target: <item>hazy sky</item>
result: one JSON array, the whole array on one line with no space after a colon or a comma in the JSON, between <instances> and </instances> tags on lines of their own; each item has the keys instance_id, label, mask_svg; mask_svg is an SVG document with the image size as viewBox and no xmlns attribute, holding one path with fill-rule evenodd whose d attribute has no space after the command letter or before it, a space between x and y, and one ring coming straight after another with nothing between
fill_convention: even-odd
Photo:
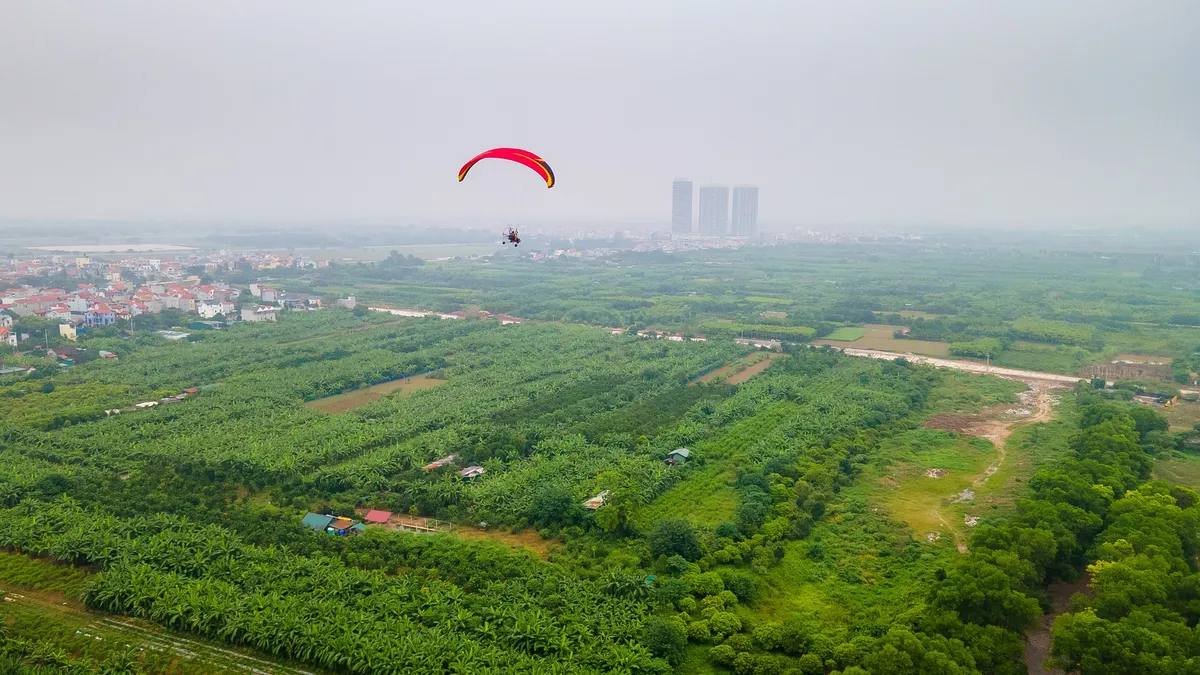
<instances>
[{"instance_id":1,"label":"hazy sky","mask_svg":"<svg viewBox=\"0 0 1200 675\"><path fill-rule=\"evenodd\" d=\"M669 223L671 179L761 186L760 219L776 225L880 222L1087 225L1200 223L1200 3L1196 0L876 0L639 0L105 0L101 1L7 0L0 2L0 217L233 218L493 218L530 222L621 219ZM559 181L550 191L527 169L502 162L480 163L462 185L455 178L460 164L483 148L527 146L551 162Z\"/></svg>"}]
</instances>

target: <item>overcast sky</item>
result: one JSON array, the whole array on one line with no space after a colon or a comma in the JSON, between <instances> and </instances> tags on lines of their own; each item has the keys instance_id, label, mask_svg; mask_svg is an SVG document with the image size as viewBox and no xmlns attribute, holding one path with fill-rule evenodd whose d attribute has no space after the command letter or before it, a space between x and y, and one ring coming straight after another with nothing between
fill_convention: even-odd
<instances>
[{"instance_id":1,"label":"overcast sky","mask_svg":"<svg viewBox=\"0 0 1200 675\"><path fill-rule=\"evenodd\" d=\"M882 223L1093 225L1200 223L1200 2L1193 0L832 1L680 0L192 0L6 0L0 4L0 217L302 219L347 217L586 222L621 220L669 223L671 179L761 186L760 219L775 225ZM550 191L527 169L500 161L481 163L461 185L455 175L464 160L491 146L527 146L551 162L559 183Z\"/></svg>"}]
</instances>

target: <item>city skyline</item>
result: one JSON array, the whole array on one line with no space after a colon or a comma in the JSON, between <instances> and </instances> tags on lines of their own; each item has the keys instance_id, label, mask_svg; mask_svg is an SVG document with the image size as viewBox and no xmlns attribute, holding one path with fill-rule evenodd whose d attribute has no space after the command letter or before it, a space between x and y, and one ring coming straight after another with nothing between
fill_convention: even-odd
<instances>
[{"instance_id":1,"label":"city skyline","mask_svg":"<svg viewBox=\"0 0 1200 675\"><path fill-rule=\"evenodd\" d=\"M1 218L239 220L386 219L491 223L665 221L663 178L680 172L757 185L771 196L759 209L760 229L770 224L1054 227L1195 226L1200 216L1200 94L1192 64L1200 62L1200 2L1183 0L1040 3L1028 0L1000 3L699 3L682 11L677 3L430 3L212 0L198 3L110 0L72 5L69 22L56 2L8 2L0 22L0 138ZM524 167L497 162L477 165L468 181L455 181L461 163L485 149L524 147L549 161L558 179L551 191ZM721 91L697 106L696 93Z\"/></svg>"},{"instance_id":2,"label":"city skyline","mask_svg":"<svg viewBox=\"0 0 1200 675\"><path fill-rule=\"evenodd\" d=\"M754 236L758 230L758 207L759 187L751 185L734 185L731 192L729 185L707 184L700 187L697 226L696 230L699 234L711 236ZM685 178L676 178L672 184L672 209L671 230L672 234L684 234L693 232L691 215L692 207L693 181Z\"/></svg>"}]
</instances>

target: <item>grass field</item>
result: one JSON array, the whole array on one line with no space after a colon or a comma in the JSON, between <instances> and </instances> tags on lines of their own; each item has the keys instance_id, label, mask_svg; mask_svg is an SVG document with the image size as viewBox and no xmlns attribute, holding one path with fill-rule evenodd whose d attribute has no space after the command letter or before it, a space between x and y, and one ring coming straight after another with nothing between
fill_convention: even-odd
<instances>
[{"instance_id":1,"label":"grass field","mask_svg":"<svg viewBox=\"0 0 1200 675\"><path fill-rule=\"evenodd\" d=\"M945 534L948 530L961 536L963 516L969 515L963 502L953 503L966 490L971 490L977 477L998 457L996 449L989 440L928 429L918 429L888 440L882 451L894 461L876 480L878 501L890 516L909 525L918 541L932 533ZM925 475L926 471L935 469L945 473L936 478Z\"/></svg>"},{"instance_id":2,"label":"grass field","mask_svg":"<svg viewBox=\"0 0 1200 675\"><path fill-rule=\"evenodd\" d=\"M511 547L529 551L543 560L547 559L550 553L563 545L559 539L543 539L536 531L529 529L514 533L498 528L483 530L468 525L456 527L448 534L466 540L483 540L497 542Z\"/></svg>"},{"instance_id":3,"label":"grass field","mask_svg":"<svg viewBox=\"0 0 1200 675\"><path fill-rule=\"evenodd\" d=\"M1161 479L1189 487L1196 490L1200 490L1200 456L1188 455L1181 458L1158 460L1155 464L1153 478Z\"/></svg>"},{"instance_id":4,"label":"grass field","mask_svg":"<svg viewBox=\"0 0 1200 675\"><path fill-rule=\"evenodd\" d=\"M1167 419L1170 424L1170 432L1192 430L1194 426L1200 422L1200 403L1181 401L1176 406L1155 408L1157 412Z\"/></svg>"},{"instance_id":5,"label":"grass field","mask_svg":"<svg viewBox=\"0 0 1200 675\"><path fill-rule=\"evenodd\" d=\"M373 386L311 401L306 404L310 408L333 414L341 413L376 401L385 396L394 394L404 396L419 390L431 388L442 384L446 381L432 378L433 372L407 378L381 383Z\"/></svg>"},{"instance_id":6,"label":"grass field","mask_svg":"<svg viewBox=\"0 0 1200 675\"><path fill-rule=\"evenodd\" d=\"M899 339L892 337L897 327L878 324L868 324L863 327L865 334L852 341L832 339L828 337L823 339L814 341L813 344L834 346L844 348L872 349L941 357L949 356L949 344L944 342L920 340Z\"/></svg>"},{"instance_id":7,"label":"grass field","mask_svg":"<svg viewBox=\"0 0 1200 675\"><path fill-rule=\"evenodd\" d=\"M721 464L694 472L687 480L676 484L661 495L652 503L638 510L632 517L632 521L639 530L647 531L662 519L673 517L684 518L695 524L714 526L722 522L735 520L737 505L737 493L732 485L737 477L736 470Z\"/></svg>"},{"instance_id":8,"label":"grass field","mask_svg":"<svg viewBox=\"0 0 1200 675\"><path fill-rule=\"evenodd\" d=\"M850 342L858 340L866 335L868 329L861 327L840 327L825 337L826 340L837 341L848 341Z\"/></svg>"}]
</instances>

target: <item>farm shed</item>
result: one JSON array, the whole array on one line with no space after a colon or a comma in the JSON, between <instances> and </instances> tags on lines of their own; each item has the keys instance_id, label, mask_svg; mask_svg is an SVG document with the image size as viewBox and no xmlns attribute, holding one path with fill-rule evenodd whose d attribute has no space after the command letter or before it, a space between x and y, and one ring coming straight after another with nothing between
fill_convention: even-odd
<instances>
[{"instance_id":1,"label":"farm shed","mask_svg":"<svg viewBox=\"0 0 1200 675\"><path fill-rule=\"evenodd\" d=\"M368 523L381 524L386 523L391 516L391 512L379 510L370 510L364 517L364 521Z\"/></svg>"},{"instance_id":2,"label":"farm shed","mask_svg":"<svg viewBox=\"0 0 1200 675\"><path fill-rule=\"evenodd\" d=\"M327 526L335 519L332 516L313 513L309 512L302 519L302 525L318 531L324 531Z\"/></svg>"},{"instance_id":3,"label":"farm shed","mask_svg":"<svg viewBox=\"0 0 1200 675\"><path fill-rule=\"evenodd\" d=\"M685 447L681 447L676 449L669 453L666 459L666 463L671 465L684 463L690 459L690 453L689 449Z\"/></svg>"},{"instance_id":4,"label":"farm shed","mask_svg":"<svg viewBox=\"0 0 1200 675\"><path fill-rule=\"evenodd\" d=\"M459 472L460 477L469 480L473 479L482 475L485 473L485 469L480 466L470 466L463 469Z\"/></svg>"}]
</instances>

